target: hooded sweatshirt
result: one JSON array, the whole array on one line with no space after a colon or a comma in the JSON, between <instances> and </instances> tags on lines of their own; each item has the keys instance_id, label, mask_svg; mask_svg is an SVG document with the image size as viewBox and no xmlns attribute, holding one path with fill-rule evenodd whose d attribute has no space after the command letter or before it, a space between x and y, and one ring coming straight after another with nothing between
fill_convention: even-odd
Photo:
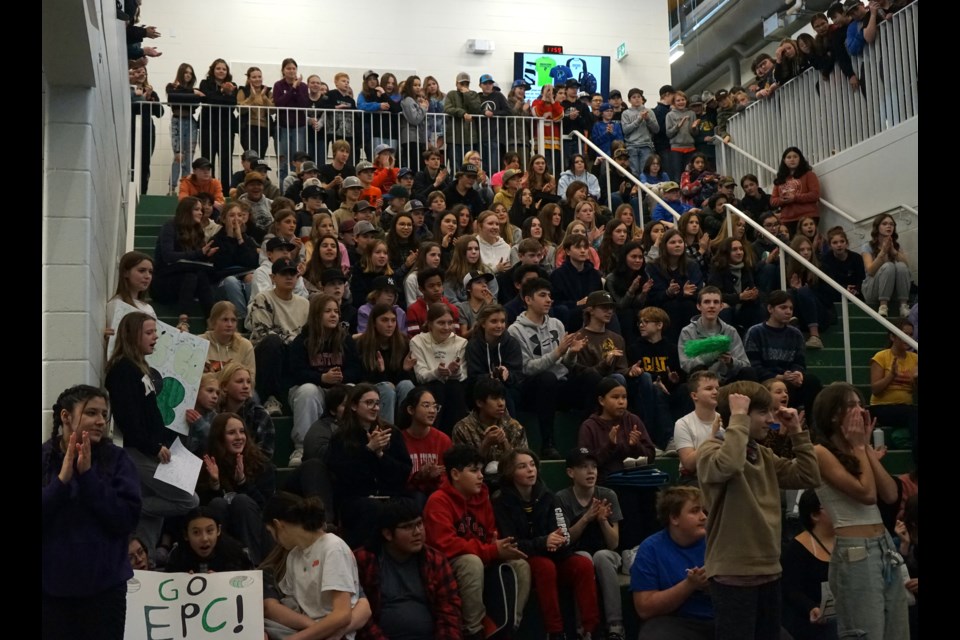
<instances>
[{"instance_id":1,"label":"hooded sweatshirt","mask_svg":"<svg viewBox=\"0 0 960 640\"><path fill-rule=\"evenodd\" d=\"M730 380L740 369L750 366L743 344L735 328L717 318L715 329L709 330L702 324L702 315L695 315L687 326L681 330L678 347L681 366L686 373L690 374L696 367L706 367L719 376L722 383ZM692 358L685 354L684 346L687 341L711 337L723 334L731 339L730 353L733 361L728 365L720 360L721 353L708 353Z\"/></svg>"},{"instance_id":2,"label":"hooded sweatshirt","mask_svg":"<svg viewBox=\"0 0 960 640\"><path fill-rule=\"evenodd\" d=\"M510 449L505 448L499 444L492 445L484 457L484 463L496 461L507 451L512 449L529 447L524 428L518 421L505 412L503 417L495 424L504 430ZM481 421L478 411L473 411L454 425L452 439L455 444L466 444L480 452L485 430L492 425Z\"/></svg>"},{"instance_id":3,"label":"hooded sweatshirt","mask_svg":"<svg viewBox=\"0 0 960 640\"><path fill-rule=\"evenodd\" d=\"M650 464L655 456L655 447L647 432L643 423L638 416L628 411L616 421L606 419L596 413L587 418L581 426L578 438L578 446L585 448L598 457L598 470L602 477L623 469L623 460L628 457L646 456ZM640 441L634 446L629 446L629 435L635 426L640 434ZM615 426L620 426L615 446L610 440L609 432Z\"/></svg>"},{"instance_id":4,"label":"hooded sweatshirt","mask_svg":"<svg viewBox=\"0 0 960 640\"><path fill-rule=\"evenodd\" d=\"M527 555L542 556L558 560L570 556L574 550L567 544L552 552L547 550L547 539L550 534L560 528L569 542L566 519L560 506L542 480L538 479L529 501L523 499L512 485L505 485L494 497L492 501L497 523L502 535L515 538L518 548Z\"/></svg>"},{"instance_id":5,"label":"hooded sweatshirt","mask_svg":"<svg viewBox=\"0 0 960 640\"><path fill-rule=\"evenodd\" d=\"M550 274L554 303L576 308L576 302L588 296L593 292L603 290L603 281L599 271L590 260L585 261L582 269L577 270L568 257L562 265ZM575 313L581 312L583 309L575 309Z\"/></svg>"},{"instance_id":6,"label":"hooded sweatshirt","mask_svg":"<svg viewBox=\"0 0 960 640\"><path fill-rule=\"evenodd\" d=\"M673 107L667 114L665 120L666 132L670 140L671 148L676 149L694 149L695 145L691 125L697 118L696 114L689 108L682 110ZM681 120L686 116L688 119L681 124Z\"/></svg>"},{"instance_id":7,"label":"hooded sweatshirt","mask_svg":"<svg viewBox=\"0 0 960 640\"><path fill-rule=\"evenodd\" d=\"M444 342L436 342L429 331L415 335L410 342L410 355L416 358L415 371L417 381L422 384L437 380L436 370L440 363L448 364L458 359L461 365L458 375L451 379L466 381L468 367L465 358L467 340L453 333Z\"/></svg>"},{"instance_id":8,"label":"hooded sweatshirt","mask_svg":"<svg viewBox=\"0 0 960 640\"><path fill-rule=\"evenodd\" d=\"M527 312L523 312L518 316L516 321L508 328L508 332L520 343L523 363L523 376L534 376L544 371L552 371L560 381L566 378L568 370L564 363L567 358L558 356L555 351L565 333L562 322L554 318L547 316L542 323L537 324L527 316Z\"/></svg>"},{"instance_id":9,"label":"hooded sweatshirt","mask_svg":"<svg viewBox=\"0 0 960 640\"><path fill-rule=\"evenodd\" d=\"M481 330L477 335L469 340L466 350L467 369L471 378L491 375L498 366L505 366L510 373L505 384L509 387L514 386L517 382L518 374L522 373L523 365L523 356L521 347L517 339L508 333L504 333L497 342L491 344L485 340Z\"/></svg>"},{"instance_id":10,"label":"hooded sweatshirt","mask_svg":"<svg viewBox=\"0 0 960 640\"><path fill-rule=\"evenodd\" d=\"M642 106L638 108L631 107L622 112L621 123L626 144L628 148L640 148L645 147L654 148L653 135L660 131L660 127L654 112ZM650 112L646 120L642 117L644 112Z\"/></svg>"},{"instance_id":11,"label":"hooded sweatshirt","mask_svg":"<svg viewBox=\"0 0 960 640\"><path fill-rule=\"evenodd\" d=\"M498 555L496 541L499 537L493 510L486 485L482 485L481 492L467 498L450 484L445 481L439 489L430 495L423 511L423 518L427 543L440 551L450 560L463 555L477 555L485 565L497 561Z\"/></svg>"}]
</instances>

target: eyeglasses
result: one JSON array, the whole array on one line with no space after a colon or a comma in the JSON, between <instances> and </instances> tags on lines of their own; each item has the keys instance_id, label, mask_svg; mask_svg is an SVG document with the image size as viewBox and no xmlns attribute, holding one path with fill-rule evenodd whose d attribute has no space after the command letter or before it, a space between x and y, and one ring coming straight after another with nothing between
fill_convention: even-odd
<instances>
[{"instance_id":1,"label":"eyeglasses","mask_svg":"<svg viewBox=\"0 0 960 640\"><path fill-rule=\"evenodd\" d=\"M132 563L136 559L142 558L146 556L146 551L142 547L128 553L128 558Z\"/></svg>"},{"instance_id":2,"label":"eyeglasses","mask_svg":"<svg viewBox=\"0 0 960 640\"><path fill-rule=\"evenodd\" d=\"M367 400L361 400L361 404L367 408L379 408L381 405L381 401L378 399L371 399Z\"/></svg>"},{"instance_id":3,"label":"eyeglasses","mask_svg":"<svg viewBox=\"0 0 960 640\"><path fill-rule=\"evenodd\" d=\"M424 402L419 404L419 407L427 410L434 409L439 412L442 406L440 403L434 403Z\"/></svg>"},{"instance_id":4,"label":"eyeglasses","mask_svg":"<svg viewBox=\"0 0 960 640\"><path fill-rule=\"evenodd\" d=\"M418 529L424 529L424 523L421 517L418 519L410 522L402 523L396 526L396 530L397 529L408 531L412 531Z\"/></svg>"}]
</instances>

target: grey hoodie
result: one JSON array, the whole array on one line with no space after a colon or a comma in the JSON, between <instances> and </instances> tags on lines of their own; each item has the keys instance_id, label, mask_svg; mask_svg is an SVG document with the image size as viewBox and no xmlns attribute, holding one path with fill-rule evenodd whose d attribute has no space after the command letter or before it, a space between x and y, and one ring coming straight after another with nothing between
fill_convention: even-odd
<instances>
[{"instance_id":1,"label":"grey hoodie","mask_svg":"<svg viewBox=\"0 0 960 640\"><path fill-rule=\"evenodd\" d=\"M653 135L659 132L660 126L653 111L643 106L637 108L632 107L623 111L621 115L621 123L627 148L654 147ZM645 111L649 113L647 119L643 120L642 116Z\"/></svg>"},{"instance_id":2,"label":"grey hoodie","mask_svg":"<svg viewBox=\"0 0 960 640\"><path fill-rule=\"evenodd\" d=\"M551 371L561 380L566 378L568 370L563 361L572 354L568 352L563 358L557 356L555 350L565 333L562 322L552 317L547 316L543 323L538 325L528 318L527 313L523 312L518 317L516 321L508 328L508 332L520 343L523 362L523 376L534 376L545 371Z\"/></svg>"},{"instance_id":3,"label":"grey hoodie","mask_svg":"<svg viewBox=\"0 0 960 640\"><path fill-rule=\"evenodd\" d=\"M750 366L743 344L735 328L717 318L717 327L720 330L710 331L702 324L700 315L695 315L687 326L682 329L678 346L681 366L684 371L689 374L696 368L705 366L720 377L721 383L725 383L741 369ZM687 341L712 337L718 335L724 335L729 337L731 341L730 354L733 360L729 365L720 360L720 353L703 354L693 358L686 356L684 346Z\"/></svg>"},{"instance_id":4,"label":"grey hoodie","mask_svg":"<svg viewBox=\"0 0 960 640\"><path fill-rule=\"evenodd\" d=\"M698 118L694 112L690 109L680 110L673 108L666 114L665 125L666 132L670 140L671 147L682 147L695 148L695 143L691 128L692 123ZM684 116L689 118L681 125L680 123Z\"/></svg>"}]
</instances>

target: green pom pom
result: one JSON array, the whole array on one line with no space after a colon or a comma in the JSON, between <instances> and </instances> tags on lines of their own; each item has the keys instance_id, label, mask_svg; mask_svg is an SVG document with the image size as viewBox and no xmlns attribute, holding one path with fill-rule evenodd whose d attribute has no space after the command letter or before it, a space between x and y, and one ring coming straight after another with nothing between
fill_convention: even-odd
<instances>
[{"instance_id":1,"label":"green pom pom","mask_svg":"<svg viewBox=\"0 0 960 640\"><path fill-rule=\"evenodd\" d=\"M175 408L185 399L185 390L181 382L174 378L168 377L163 379L162 388L160 393L157 397L157 401L165 426L169 426L174 421L175 415Z\"/></svg>"},{"instance_id":2,"label":"green pom pom","mask_svg":"<svg viewBox=\"0 0 960 640\"><path fill-rule=\"evenodd\" d=\"M693 358L701 355L715 353L725 353L730 351L731 345L731 339L725 335L718 335L711 337L687 341L684 345L684 352L686 356Z\"/></svg>"}]
</instances>

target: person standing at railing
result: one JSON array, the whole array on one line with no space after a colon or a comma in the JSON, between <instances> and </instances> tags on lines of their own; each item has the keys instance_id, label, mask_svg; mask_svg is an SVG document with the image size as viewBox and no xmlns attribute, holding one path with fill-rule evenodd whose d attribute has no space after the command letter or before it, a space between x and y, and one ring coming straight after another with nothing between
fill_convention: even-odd
<instances>
[{"instance_id":1,"label":"person standing at railing","mask_svg":"<svg viewBox=\"0 0 960 640\"><path fill-rule=\"evenodd\" d=\"M281 108L278 119L277 147L279 167L279 176L282 183L288 174L291 155L295 151L306 150L306 111L298 110L310 106L308 89L298 72L297 62L292 58L286 58L281 65L283 77L275 83L273 90L274 103Z\"/></svg>"},{"instance_id":2,"label":"person standing at railing","mask_svg":"<svg viewBox=\"0 0 960 640\"><path fill-rule=\"evenodd\" d=\"M444 110L446 114L452 117L452 126L448 132L448 140L454 162L458 162L468 151L475 148L475 139L477 135L477 129L474 116L481 113L481 98L476 92L470 89L470 76L465 72L461 72L456 77L456 89L448 92L444 100Z\"/></svg>"},{"instance_id":3,"label":"person standing at railing","mask_svg":"<svg viewBox=\"0 0 960 640\"><path fill-rule=\"evenodd\" d=\"M166 86L167 99L171 106L172 117L170 125L171 147L174 155L171 170L168 195L176 195L180 179L189 175L198 136L198 124L193 114L195 107L199 104L203 94L199 89L195 88L196 78L193 66L183 62L179 67L174 81Z\"/></svg>"},{"instance_id":4,"label":"person standing at railing","mask_svg":"<svg viewBox=\"0 0 960 640\"><path fill-rule=\"evenodd\" d=\"M654 152L654 137L661 129L655 113L645 107L643 92L638 88L631 88L628 93L630 107L622 112L620 120L627 150L629 154L630 166L633 174L639 176L646 165L647 158Z\"/></svg>"},{"instance_id":5,"label":"person standing at railing","mask_svg":"<svg viewBox=\"0 0 960 640\"><path fill-rule=\"evenodd\" d=\"M666 133L670 141L670 150L667 158L669 174L675 178L680 177L695 151L695 143L692 131L692 124L697 118L694 112L689 108L686 94L682 91L676 91L673 100L673 105L667 114L665 120Z\"/></svg>"},{"instance_id":6,"label":"person standing at railing","mask_svg":"<svg viewBox=\"0 0 960 640\"><path fill-rule=\"evenodd\" d=\"M843 5L845 14L849 17L850 21L847 27L846 38L846 46L848 53L852 56L860 55L863 51L867 44L871 44L876 40L877 34L879 3L875 1L870 1L868 6L864 6L861 0L846 0Z\"/></svg>"},{"instance_id":7,"label":"person standing at railing","mask_svg":"<svg viewBox=\"0 0 960 640\"><path fill-rule=\"evenodd\" d=\"M430 106L430 102L423 93L421 79L414 74L405 79L400 106L403 117L400 123L399 138L402 151L401 163L407 167L419 167L421 160L421 151L427 138L427 114Z\"/></svg>"},{"instance_id":8,"label":"person standing at railing","mask_svg":"<svg viewBox=\"0 0 960 640\"><path fill-rule=\"evenodd\" d=\"M508 135L506 117L513 115L509 104L490 74L485 74L480 77L481 95L481 110L486 119L479 121L482 154L487 160L488 173L494 174L500 167L500 159L506 151Z\"/></svg>"},{"instance_id":9,"label":"person standing at railing","mask_svg":"<svg viewBox=\"0 0 960 640\"><path fill-rule=\"evenodd\" d=\"M141 178L140 193L146 194L148 187L150 175L150 162L156 143L156 127L152 119L163 117L164 109L159 103L159 98L148 81L146 69L141 67L128 72L131 88L131 110L133 116L140 115L141 140L140 145L141 167ZM131 117L131 125L132 131L136 126L136 119ZM131 167L134 163L131 154ZM136 137L132 133L131 140Z\"/></svg>"},{"instance_id":10,"label":"person standing at railing","mask_svg":"<svg viewBox=\"0 0 960 640\"><path fill-rule=\"evenodd\" d=\"M400 108L398 103L393 103L380 85L378 74L372 70L368 70L363 75L363 88L357 100L357 108L364 112L362 116L362 145L367 161L374 162L374 147L383 143L381 132L382 118L391 111L392 105L396 104L396 109L398 113Z\"/></svg>"},{"instance_id":11,"label":"person standing at railing","mask_svg":"<svg viewBox=\"0 0 960 640\"><path fill-rule=\"evenodd\" d=\"M674 100L675 90L673 86L668 84L660 87L658 104L654 107L653 112L656 117L659 129L658 132L653 132L653 140L655 152L662 158L668 158L670 147L670 140L666 128L666 116L670 111ZM679 180L679 173L678 175L669 177L675 180Z\"/></svg>"},{"instance_id":12,"label":"person standing at railing","mask_svg":"<svg viewBox=\"0 0 960 640\"><path fill-rule=\"evenodd\" d=\"M350 145L352 162L354 166L359 160L359 145L354 145L354 128L355 116L353 112L357 107L350 84L350 75L341 72L334 75L334 88L327 92L324 107L333 111L327 113L326 131L337 140L344 140Z\"/></svg>"},{"instance_id":13,"label":"person standing at railing","mask_svg":"<svg viewBox=\"0 0 960 640\"><path fill-rule=\"evenodd\" d=\"M534 116L544 120L543 129L543 146L548 165L552 171L556 171L557 167L562 165L561 132L561 125L559 124L563 117L564 111L562 105L555 100L553 85L548 84L541 87L541 95L532 102L531 112Z\"/></svg>"},{"instance_id":14,"label":"person standing at railing","mask_svg":"<svg viewBox=\"0 0 960 640\"><path fill-rule=\"evenodd\" d=\"M601 104L599 111L601 119L595 123L592 129L590 137L593 142L607 155L611 155L611 146L614 141L624 141L624 135L621 123L613 120L614 112L613 106L609 102L605 102Z\"/></svg>"},{"instance_id":15,"label":"person standing at railing","mask_svg":"<svg viewBox=\"0 0 960 640\"><path fill-rule=\"evenodd\" d=\"M783 152L771 196L771 206L780 208L780 222L787 225L791 236L795 233L799 219L809 216L819 221L820 182L799 147L791 146Z\"/></svg>"},{"instance_id":16,"label":"person standing at railing","mask_svg":"<svg viewBox=\"0 0 960 640\"><path fill-rule=\"evenodd\" d=\"M307 149L313 159L319 164L323 164L327 156L327 138L325 134L325 119L322 113L315 111L309 111L306 119L307 129ZM325 108L326 98L329 88L318 75L314 74L307 77L307 83L309 106L314 109L320 109Z\"/></svg>"},{"instance_id":17,"label":"person standing at railing","mask_svg":"<svg viewBox=\"0 0 960 640\"><path fill-rule=\"evenodd\" d=\"M200 82L201 101L207 105L201 111L200 130L200 142L201 154L213 163L219 162L217 175L222 180L228 180L231 175L234 130L235 132L233 109L236 103L236 86L233 82L229 67L225 60L218 58L211 64L206 78Z\"/></svg>"},{"instance_id":18,"label":"person standing at railing","mask_svg":"<svg viewBox=\"0 0 960 640\"><path fill-rule=\"evenodd\" d=\"M237 91L237 103L240 107L240 142L245 152L253 151L258 159L265 156L269 139L270 109L273 105L272 92L270 88L263 85L262 71L257 67L250 67L246 73L247 83Z\"/></svg>"},{"instance_id":19,"label":"person standing at railing","mask_svg":"<svg viewBox=\"0 0 960 640\"><path fill-rule=\"evenodd\" d=\"M577 100L577 94L580 85L578 80L572 78L566 82L567 94L565 99L560 102L564 112L562 123L563 151L564 157L568 157L580 151L580 140L573 135L574 130L588 136L590 129L590 122L589 115L584 108L583 104Z\"/></svg>"}]
</instances>

